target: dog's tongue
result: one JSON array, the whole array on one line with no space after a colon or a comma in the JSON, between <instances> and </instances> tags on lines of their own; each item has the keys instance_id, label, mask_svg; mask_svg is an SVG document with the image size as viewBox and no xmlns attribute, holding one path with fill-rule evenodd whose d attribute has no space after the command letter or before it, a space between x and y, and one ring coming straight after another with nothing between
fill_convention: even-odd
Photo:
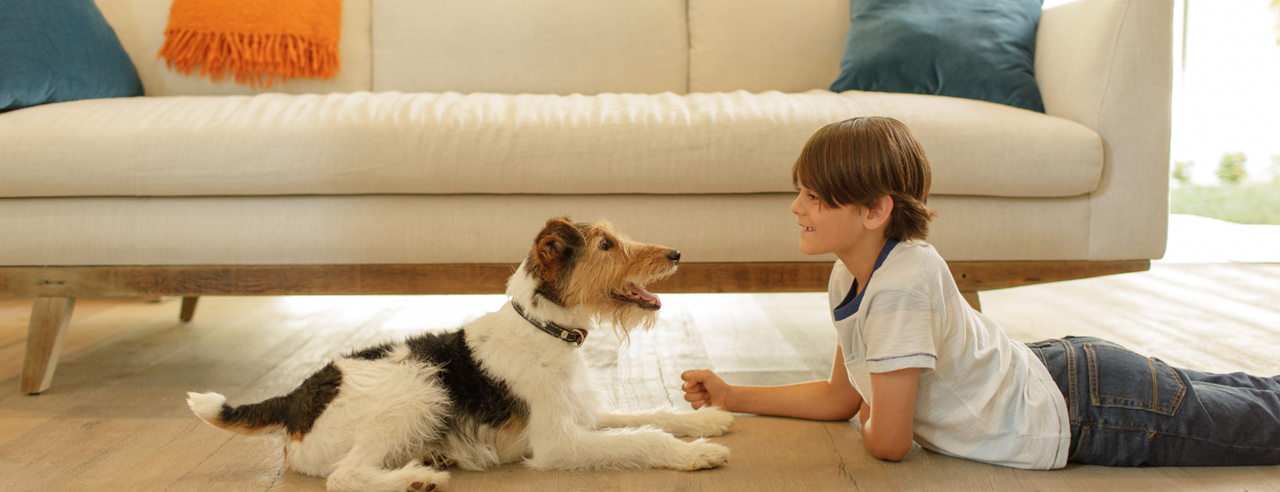
<instances>
[{"instance_id":1,"label":"dog's tongue","mask_svg":"<svg viewBox=\"0 0 1280 492\"><path fill-rule=\"evenodd\" d=\"M658 307L661 307L661 301L659 297L643 288L636 286L632 286L632 292L638 297L642 299L647 303L652 304Z\"/></svg>"}]
</instances>

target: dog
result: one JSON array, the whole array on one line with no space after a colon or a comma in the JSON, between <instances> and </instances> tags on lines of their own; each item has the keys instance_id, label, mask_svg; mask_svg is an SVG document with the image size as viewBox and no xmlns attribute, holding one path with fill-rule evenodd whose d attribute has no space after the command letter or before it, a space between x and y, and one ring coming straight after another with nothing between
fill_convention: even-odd
<instances>
[{"instance_id":1,"label":"dog","mask_svg":"<svg viewBox=\"0 0 1280 492\"><path fill-rule=\"evenodd\" d=\"M549 220L537 235L531 252L509 279L504 306L454 331L427 333L357 351L331 361L287 395L232 408L219 393L188 393L188 406L206 423L241 434L274 436L284 443L287 467L304 474L324 477L329 491L428 491L447 484L449 465L475 471L518 460L535 469L597 469L658 467L685 470L714 468L728 463L729 448L704 439L725 434L733 420L732 414L712 406L681 414L668 408L639 413L619 413L603 407L578 348L588 333L609 324L624 338L630 330L653 327L662 300L644 287L677 271L679 250L632 241L607 222L575 223L564 217ZM688 442L675 436L699 438Z\"/></svg>"}]
</instances>

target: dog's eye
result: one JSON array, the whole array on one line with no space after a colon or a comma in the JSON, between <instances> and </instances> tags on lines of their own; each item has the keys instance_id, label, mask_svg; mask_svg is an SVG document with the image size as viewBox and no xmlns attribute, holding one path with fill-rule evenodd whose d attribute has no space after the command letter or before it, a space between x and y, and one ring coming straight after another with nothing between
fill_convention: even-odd
<instances>
[{"instance_id":1,"label":"dog's eye","mask_svg":"<svg viewBox=\"0 0 1280 492\"><path fill-rule=\"evenodd\" d=\"M614 244L607 238L602 238L599 244L599 248L604 251L608 251Z\"/></svg>"}]
</instances>

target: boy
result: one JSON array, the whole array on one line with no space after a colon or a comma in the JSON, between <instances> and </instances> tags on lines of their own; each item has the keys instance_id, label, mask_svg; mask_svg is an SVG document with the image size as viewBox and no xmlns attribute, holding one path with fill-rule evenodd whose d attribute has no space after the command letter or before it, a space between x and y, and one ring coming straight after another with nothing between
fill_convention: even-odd
<instances>
[{"instance_id":1,"label":"boy","mask_svg":"<svg viewBox=\"0 0 1280 492\"><path fill-rule=\"evenodd\" d=\"M802 229L799 248L807 255L834 253L837 257L828 289L838 343L830 379L776 387L733 386L706 369L683 373L685 397L696 408L711 404L730 411L821 420L846 420L858 415L867 449L879 459L898 461L906 456L914 439L929 450L980 461L1027 469L1056 469L1071 461L1110 465L1207 465L1280 463L1280 378L1259 378L1242 374L1216 375L1174 368L1096 338L1071 338L1024 344L1008 339L996 322L967 306L942 258L924 240L933 212L926 206L931 172L919 143L904 125L890 118L864 116L826 126L810 138L791 172L800 194L790 207Z\"/></svg>"}]
</instances>

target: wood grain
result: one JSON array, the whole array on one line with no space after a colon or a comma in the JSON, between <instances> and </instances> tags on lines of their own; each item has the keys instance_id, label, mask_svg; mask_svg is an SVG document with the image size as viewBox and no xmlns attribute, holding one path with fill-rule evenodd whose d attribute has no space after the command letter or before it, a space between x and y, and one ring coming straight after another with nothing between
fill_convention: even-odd
<instances>
[{"instance_id":1,"label":"wood grain","mask_svg":"<svg viewBox=\"0 0 1280 492\"><path fill-rule=\"evenodd\" d=\"M361 295L492 294L504 292L506 283L517 264L457 264L453 265L287 265L265 266L122 266L56 267L0 267L0 293L34 297L158 296L245 295ZM705 293L746 292L825 292L831 263L693 263L681 265L677 274L650 287L657 292ZM1149 260L1097 262L1074 261L1054 262L953 262L949 266L961 291L979 291L1148 270Z\"/></svg>"},{"instance_id":2,"label":"wood grain","mask_svg":"<svg viewBox=\"0 0 1280 492\"><path fill-rule=\"evenodd\" d=\"M30 394L40 393L50 386L75 305L75 298L55 298L41 297L34 300L30 318L24 363L21 376L20 391Z\"/></svg>"},{"instance_id":3,"label":"wood grain","mask_svg":"<svg viewBox=\"0 0 1280 492\"><path fill-rule=\"evenodd\" d=\"M967 303L975 310L981 312L982 309L979 297L979 293L976 291L962 291L961 294Z\"/></svg>"},{"instance_id":4,"label":"wood grain","mask_svg":"<svg viewBox=\"0 0 1280 492\"><path fill-rule=\"evenodd\" d=\"M335 355L415 332L453 328L502 305L503 295L482 296L212 297L200 301L200 315L187 324L175 319L176 300L154 305L131 299L76 299L75 328L67 333L57 383L36 398L18 391L17 371L0 375L0 490L324 490L324 480L285 470L281 446L270 441L234 435L200 422L184 404L186 391L218 391L238 405L286 393ZM902 463L880 462L868 453L855 423L819 422L741 415L728 435L711 439L732 448L731 462L724 468L692 473L663 470L538 471L514 463L483 472L454 471L449 490L541 491L546 490L682 490L707 492L757 490L960 490L1124 490L1129 491L1280 490L1280 466L1204 468L1111 468L1076 465L1050 472L1020 470L953 458L916 447ZM1180 367L1225 372L1280 374L1280 265L1156 265L1148 272L982 292L984 310L1016 340L1031 341L1073 334L1099 336ZM733 368L763 384L827 378L835 345L825 293L769 293L765 294L664 294L662 315L653 330L631 333L630 344L622 348L607 331L593 332L582 352L607 401L621 410L640 410L662 405L688 411L678 387L681 370ZM31 300L0 296L0 329L18 331L16 323L26 326ZM752 347L722 350L741 342L735 338L789 346L764 352Z\"/></svg>"},{"instance_id":5,"label":"wood grain","mask_svg":"<svg viewBox=\"0 0 1280 492\"><path fill-rule=\"evenodd\" d=\"M182 298L181 310L179 318L183 321L188 322L193 319L199 298L198 296L188 296Z\"/></svg>"},{"instance_id":6,"label":"wood grain","mask_svg":"<svg viewBox=\"0 0 1280 492\"><path fill-rule=\"evenodd\" d=\"M56 298L71 298L104 296L183 297L180 320L192 321L199 296L234 295L364 295L497 294L505 291L506 281L518 266L509 264L466 264L458 265L288 265L266 266L160 266L0 267L0 294ZM676 275L649 287L658 292L711 293L740 292L825 292L831 266L826 263L695 263L682 265ZM949 266L966 299L979 310L977 291L1145 270L1151 264L1146 260L1109 262L956 262ZM58 358L52 346L42 345L28 348L24 373L52 375ZM36 388L34 381L23 385L24 390ZM65 327L48 342L58 341ZM38 391L46 389L49 382L45 381Z\"/></svg>"}]
</instances>

